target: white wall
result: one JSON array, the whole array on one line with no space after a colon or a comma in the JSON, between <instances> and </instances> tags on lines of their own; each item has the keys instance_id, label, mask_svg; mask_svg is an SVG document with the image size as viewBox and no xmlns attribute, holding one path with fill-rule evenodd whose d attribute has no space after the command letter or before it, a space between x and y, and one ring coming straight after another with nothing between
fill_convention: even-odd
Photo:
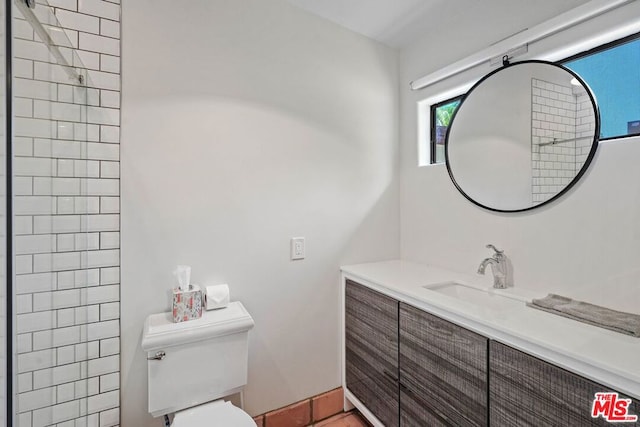
<instances>
[{"instance_id":1,"label":"white wall","mask_svg":"<svg viewBox=\"0 0 640 427\"><path fill-rule=\"evenodd\" d=\"M401 103L401 253L403 258L474 274L481 260L491 254L484 244L492 243L505 250L513 262L516 286L563 294L637 313L640 295L640 170L636 165L640 154L640 138L602 142L589 171L571 191L556 202L533 211L517 214L492 213L468 202L452 185L444 165L418 167L417 128L417 102L478 79L489 71L489 67L480 67L424 90L411 92L405 84L447 64L430 63L429 58L437 58L438 50L444 50L452 62L465 57L470 49L483 49L492 41L479 33L469 46L456 46L456 40L436 46L422 40L403 51L400 58ZM612 28L621 28L640 14L640 5L634 2L594 21L530 46L528 58L540 58L545 54Z\"/></svg>"},{"instance_id":2,"label":"white wall","mask_svg":"<svg viewBox=\"0 0 640 427\"><path fill-rule=\"evenodd\" d=\"M146 362L139 343L145 316L169 309L168 292L174 281L171 273L177 263L192 264L192 280L200 284L229 282L233 300L242 300L257 324L250 334L249 384L246 389L246 409L254 415L339 386L339 265L399 257L397 82L396 54L388 48L275 0L214 1L206 0L185 2L139 0L123 3L123 25L122 218L122 425L127 426L157 425L146 412ZM306 236L307 259L293 262L289 260L289 239L293 236Z\"/></svg>"}]
</instances>

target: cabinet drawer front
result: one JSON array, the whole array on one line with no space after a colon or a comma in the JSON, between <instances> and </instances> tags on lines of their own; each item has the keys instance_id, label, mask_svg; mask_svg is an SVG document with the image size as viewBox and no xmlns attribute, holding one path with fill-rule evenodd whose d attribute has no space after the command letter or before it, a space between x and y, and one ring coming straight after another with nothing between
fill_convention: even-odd
<instances>
[{"instance_id":1,"label":"cabinet drawer front","mask_svg":"<svg viewBox=\"0 0 640 427\"><path fill-rule=\"evenodd\" d=\"M402 393L401 402L402 426L487 426L487 350L488 340L482 336L406 304L400 302L400 377Z\"/></svg>"},{"instance_id":2,"label":"cabinet drawer front","mask_svg":"<svg viewBox=\"0 0 640 427\"><path fill-rule=\"evenodd\" d=\"M615 391L592 381L495 341L490 342L490 419L491 425L496 427L505 426L556 426L560 427L607 426L613 425L600 418L595 419L591 417L592 403L596 392ZM640 406L637 400L631 405L630 413L638 415ZM620 424L626 426L640 426L640 422Z\"/></svg>"},{"instance_id":3,"label":"cabinet drawer front","mask_svg":"<svg viewBox=\"0 0 640 427\"><path fill-rule=\"evenodd\" d=\"M387 426L397 426L399 418L398 363L398 301L347 279L345 301L345 336L346 378L347 388L382 422Z\"/></svg>"}]
</instances>

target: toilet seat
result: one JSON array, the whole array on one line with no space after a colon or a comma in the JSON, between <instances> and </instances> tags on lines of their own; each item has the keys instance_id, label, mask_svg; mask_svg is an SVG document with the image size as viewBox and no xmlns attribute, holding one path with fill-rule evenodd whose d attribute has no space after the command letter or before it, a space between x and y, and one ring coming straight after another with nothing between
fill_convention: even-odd
<instances>
[{"instance_id":1,"label":"toilet seat","mask_svg":"<svg viewBox=\"0 0 640 427\"><path fill-rule=\"evenodd\" d=\"M241 409L223 400L219 400L211 402L177 412L172 423L171 427L256 427L256 424L250 416Z\"/></svg>"}]
</instances>

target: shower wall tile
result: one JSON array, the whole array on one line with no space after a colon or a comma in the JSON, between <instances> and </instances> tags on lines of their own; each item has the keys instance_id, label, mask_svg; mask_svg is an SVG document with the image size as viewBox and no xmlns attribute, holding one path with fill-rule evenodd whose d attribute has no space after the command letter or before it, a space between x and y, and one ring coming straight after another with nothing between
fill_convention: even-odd
<instances>
[{"instance_id":1,"label":"shower wall tile","mask_svg":"<svg viewBox=\"0 0 640 427\"><path fill-rule=\"evenodd\" d=\"M94 287L87 289L86 299L88 304L95 304L119 301L119 285L102 285L104 286Z\"/></svg>"},{"instance_id":2,"label":"shower wall tile","mask_svg":"<svg viewBox=\"0 0 640 427\"><path fill-rule=\"evenodd\" d=\"M66 177L70 177L74 176L74 164L73 160L69 159L58 159L57 162L57 176Z\"/></svg>"},{"instance_id":3,"label":"shower wall tile","mask_svg":"<svg viewBox=\"0 0 640 427\"><path fill-rule=\"evenodd\" d=\"M73 12L67 10L61 9L55 12L59 21L64 22L67 28L86 33L95 33L99 32L100 24L100 19L96 17L80 13Z\"/></svg>"},{"instance_id":4,"label":"shower wall tile","mask_svg":"<svg viewBox=\"0 0 640 427\"><path fill-rule=\"evenodd\" d=\"M33 40L34 33L33 29L29 23L23 20L17 20L13 23L13 27L12 29L14 38L22 39Z\"/></svg>"},{"instance_id":5,"label":"shower wall tile","mask_svg":"<svg viewBox=\"0 0 640 427\"><path fill-rule=\"evenodd\" d=\"M100 33L101 35L118 39L120 38L120 27L119 22L106 19L100 19Z\"/></svg>"},{"instance_id":6,"label":"shower wall tile","mask_svg":"<svg viewBox=\"0 0 640 427\"><path fill-rule=\"evenodd\" d=\"M26 374L21 374L17 376L18 388L18 392L29 391L33 389L32 374L33 373L24 373Z\"/></svg>"},{"instance_id":7,"label":"shower wall tile","mask_svg":"<svg viewBox=\"0 0 640 427\"><path fill-rule=\"evenodd\" d=\"M56 327L56 317L54 312L50 311L42 312L23 314L17 315L17 320L16 331L18 334L43 330L50 330Z\"/></svg>"},{"instance_id":8,"label":"shower wall tile","mask_svg":"<svg viewBox=\"0 0 640 427\"><path fill-rule=\"evenodd\" d=\"M101 89L120 91L120 77L113 72L95 71L91 69L89 71L89 77L93 84L93 87Z\"/></svg>"},{"instance_id":9,"label":"shower wall tile","mask_svg":"<svg viewBox=\"0 0 640 427\"><path fill-rule=\"evenodd\" d=\"M120 96L119 92L110 91L106 90L101 90L100 92L101 106L105 107L114 108L120 108ZM119 67L119 61L118 64Z\"/></svg>"},{"instance_id":10,"label":"shower wall tile","mask_svg":"<svg viewBox=\"0 0 640 427\"><path fill-rule=\"evenodd\" d=\"M94 413L104 411L109 409L114 408L119 406L119 390L105 392L88 398L87 402L88 406L87 408L89 413Z\"/></svg>"},{"instance_id":11,"label":"shower wall tile","mask_svg":"<svg viewBox=\"0 0 640 427\"><path fill-rule=\"evenodd\" d=\"M87 158L94 160L100 160L119 161L119 146L114 144L106 143L87 143Z\"/></svg>"},{"instance_id":12,"label":"shower wall tile","mask_svg":"<svg viewBox=\"0 0 640 427\"><path fill-rule=\"evenodd\" d=\"M56 364L56 354L54 350L48 349L49 350L36 351L18 355L17 359L18 373L36 371L40 372L44 369L54 367ZM33 388L37 388L35 384Z\"/></svg>"},{"instance_id":13,"label":"shower wall tile","mask_svg":"<svg viewBox=\"0 0 640 427\"><path fill-rule=\"evenodd\" d=\"M83 188L83 194L94 196L118 196L120 188L119 185L119 179L108 179L104 177L103 178L97 179L90 178L82 180Z\"/></svg>"},{"instance_id":14,"label":"shower wall tile","mask_svg":"<svg viewBox=\"0 0 640 427\"><path fill-rule=\"evenodd\" d=\"M32 334L26 333L28 334L21 334L17 335L16 343L17 345L17 350L16 350L18 354L31 352L33 351L32 346Z\"/></svg>"},{"instance_id":15,"label":"shower wall tile","mask_svg":"<svg viewBox=\"0 0 640 427\"><path fill-rule=\"evenodd\" d=\"M52 248L56 248L56 235L26 235L24 236L16 236L14 240L14 252L17 254L27 254L46 253L50 253Z\"/></svg>"},{"instance_id":16,"label":"shower wall tile","mask_svg":"<svg viewBox=\"0 0 640 427\"><path fill-rule=\"evenodd\" d=\"M120 232L102 232L99 239L100 243L100 249L118 249L120 246Z\"/></svg>"},{"instance_id":17,"label":"shower wall tile","mask_svg":"<svg viewBox=\"0 0 640 427\"><path fill-rule=\"evenodd\" d=\"M120 44L118 39L86 33L80 33L80 49L117 56L120 54Z\"/></svg>"},{"instance_id":18,"label":"shower wall tile","mask_svg":"<svg viewBox=\"0 0 640 427\"><path fill-rule=\"evenodd\" d=\"M14 136L13 143L13 148L14 156L33 156L33 138L18 137Z\"/></svg>"},{"instance_id":19,"label":"shower wall tile","mask_svg":"<svg viewBox=\"0 0 640 427\"><path fill-rule=\"evenodd\" d=\"M13 194L17 196L29 196L33 195L33 178L30 177L14 176L13 181Z\"/></svg>"},{"instance_id":20,"label":"shower wall tile","mask_svg":"<svg viewBox=\"0 0 640 427\"><path fill-rule=\"evenodd\" d=\"M80 223L82 217L75 215L40 215L32 217L34 226L33 229L34 234L64 233L81 232Z\"/></svg>"},{"instance_id":21,"label":"shower wall tile","mask_svg":"<svg viewBox=\"0 0 640 427\"><path fill-rule=\"evenodd\" d=\"M48 48L39 41L28 40L22 39L15 39L14 41L15 57L19 58L28 59L46 62L50 61L49 56Z\"/></svg>"},{"instance_id":22,"label":"shower wall tile","mask_svg":"<svg viewBox=\"0 0 640 427\"><path fill-rule=\"evenodd\" d=\"M78 11L78 1L76 0L49 0L49 4L54 7L57 8L62 8L74 11Z\"/></svg>"},{"instance_id":23,"label":"shower wall tile","mask_svg":"<svg viewBox=\"0 0 640 427\"><path fill-rule=\"evenodd\" d=\"M83 0L79 2L79 11L82 13L96 16L109 19L116 21L120 21L120 7L112 3L100 0Z\"/></svg>"},{"instance_id":24,"label":"shower wall tile","mask_svg":"<svg viewBox=\"0 0 640 427\"><path fill-rule=\"evenodd\" d=\"M57 169L57 163L48 158L26 157L17 157L13 163L13 172L15 176L28 176L26 177L41 176L49 177L55 175Z\"/></svg>"},{"instance_id":25,"label":"shower wall tile","mask_svg":"<svg viewBox=\"0 0 640 427\"><path fill-rule=\"evenodd\" d=\"M92 70L100 70L100 56L98 53L78 50L77 53L80 59L86 68Z\"/></svg>"},{"instance_id":26,"label":"shower wall tile","mask_svg":"<svg viewBox=\"0 0 640 427\"><path fill-rule=\"evenodd\" d=\"M19 117L33 117L33 100L25 98L14 98L13 110L14 116Z\"/></svg>"},{"instance_id":27,"label":"shower wall tile","mask_svg":"<svg viewBox=\"0 0 640 427\"><path fill-rule=\"evenodd\" d=\"M111 249L109 250L97 250L81 252L79 253L81 256L81 264L86 267L91 268L102 267L115 266L119 264L120 253L118 249Z\"/></svg>"},{"instance_id":28,"label":"shower wall tile","mask_svg":"<svg viewBox=\"0 0 640 427\"><path fill-rule=\"evenodd\" d=\"M47 388L19 394L18 399L18 409L22 412L44 407L54 404L56 400L56 388Z\"/></svg>"},{"instance_id":29,"label":"shower wall tile","mask_svg":"<svg viewBox=\"0 0 640 427\"><path fill-rule=\"evenodd\" d=\"M100 161L100 178L119 178L119 162ZM29 192L29 186L30 182L25 182L23 186L25 192Z\"/></svg>"},{"instance_id":30,"label":"shower wall tile","mask_svg":"<svg viewBox=\"0 0 640 427\"><path fill-rule=\"evenodd\" d=\"M89 107L87 110L87 119L89 123L92 123L104 125L119 126L119 110L115 109L99 107Z\"/></svg>"},{"instance_id":31,"label":"shower wall tile","mask_svg":"<svg viewBox=\"0 0 640 427\"><path fill-rule=\"evenodd\" d=\"M88 361L87 370L88 368L87 374L89 377L93 377L102 375L106 374L119 372L119 355L114 355L112 356L102 357L94 359Z\"/></svg>"},{"instance_id":32,"label":"shower wall tile","mask_svg":"<svg viewBox=\"0 0 640 427\"><path fill-rule=\"evenodd\" d=\"M50 0L49 4L75 49L60 48L72 65L88 69L87 87L75 86L63 69L55 63L47 49L18 12L14 19L14 118L15 269L18 387L18 418L21 426L119 426L120 244L119 160L120 88L120 2L100 0ZM55 39L64 33L52 34Z\"/></svg>"},{"instance_id":33,"label":"shower wall tile","mask_svg":"<svg viewBox=\"0 0 640 427\"><path fill-rule=\"evenodd\" d=\"M15 78L13 82L13 93L15 97L23 97L32 99L57 100L57 85L46 82L43 82L35 80L22 78ZM20 46L15 46L16 51Z\"/></svg>"},{"instance_id":34,"label":"shower wall tile","mask_svg":"<svg viewBox=\"0 0 640 427\"><path fill-rule=\"evenodd\" d=\"M100 235L97 233L83 233L79 234L74 234L74 250L89 251L89 250L106 249L100 247ZM59 241L57 245L60 245ZM59 246L57 250L60 250Z\"/></svg>"},{"instance_id":35,"label":"shower wall tile","mask_svg":"<svg viewBox=\"0 0 640 427\"><path fill-rule=\"evenodd\" d=\"M120 208L119 207L120 201L118 197L100 197L100 209L102 213L119 213Z\"/></svg>"},{"instance_id":36,"label":"shower wall tile","mask_svg":"<svg viewBox=\"0 0 640 427\"><path fill-rule=\"evenodd\" d=\"M72 419L80 416L80 402L78 399L73 401L51 406L33 411L32 420L32 427L42 427L46 426L70 419Z\"/></svg>"},{"instance_id":37,"label":"shower wall tile","mask_svg":"<svg viewBox=\"0 0 640 427\"><path fill-rule=\"evenodd\" d=\"M102 125L100 128L101 135L100 136L100 141L108 143L119 143L119 127L113 126Z\"/></svg>"},{"instance_id":38,"label":"shower wall tile","mask_svg":"<svg viewBox=\"0 0 640 427\"><path fill-rule=\"evenodd\" d=\"M32 294L38 292L45 292L57 289L57 277L54 273L48 272L46 273L23 274L16 276L15 285L15 292L17 295L24 294Z\"/></svg>"},{"instance_id":39,"label":"shower wall tile","mask_svg":"<svg viewBox=\"0 0 640 427\"><path fill-rule=\"evenodd\" d=\"M33 310L38 311L56 309L79 306L81 305L80 298L80 289L73 289L71 290L66 290L50 292L45 292L33 294Z\"/></svg>"},{"instance_id":40,"label":"shower wall tile","mask_svg":"<svg viewBox=\"0 0 640 427\"><path fill-rule=\"evenodd\" d=\"M32 255L24 255L22 256L15 256L15 262L14 269L15 274L27 274L33 272L32 259Z\"/></svg>"},{"instance_id":41,"label":"shower wall tile","mask_svg":"<svg viewBox=\"0 0 640 427\"><path fill-rule=\"evenodd\" d=\"M115 284L119 283L120 270L119 267L113 267L109 268L100 268L100 285L104 285Z\"/></svg>"},{"instance_id":42,"label":"shower wall tile","mask_svg":"<svg viewBox=\"0 0 640 427\"><path fill-rule=\"evenodd\" d=\"M33 309L32 294L26 295L16 295L16 311L18 314L31 312Z\"/></svg>"},{"instance_id":43,"label":"shower wall tile","mask_svg":"<svg viewBox=\"0 0 640 427\"><path fill-rule=\"evenodd\" d=\"M54 197L48 196L29 196L17 195L14 199L14 215L36 215L52 213L56 211L56 202Z\"/></svg>"},{"instance_id":44,"label":"shower wall tile","mask_svg":"<svg viewBox=\"0 0 640 427\"><path fill-rule=\"evenodd\" d=\"M119 319L120 311L120 307L119 302L115 302L111 303L100 304L100 318L102 321L114 319ZM28 309L28 304L26 308Z\"/></svg>"},{"instance_id":45,"label":"shower wall tile","mask_svg":"<svg viewBox=\"0 0 640 427\"><path fill-rule=\"evenodd\" d=\"M100 357L103 357L111 355L118 354L120 350L120 345L118 339L108 339L100 341Z\"/></svg>"},{"instance_id":46,"label":"shower wall tile","mask_svg":"<svg viewBox=\"0 0 640 427\"><path fill-rule=\"evenodd\" d=\"M73 175L77 177L99 177L100 173L100 164L98 161L80 160L73 160ZM119 168L119 163L117 163L117 164Z\"/></svg>"},{"instance_id":47,"label":"shower wall tile","mask_svg":"<svg viewBox=\"0 0 640 427\"><path fill-rule=\"evenodd\" d=\"M119 336L119 320L111 320L107 321L99 322L88 324L87 333L88 337L91 341L115 337Z\"/></svg>"},{"instance_id":48,"label":"shower wall tile","mask_svg":"<svg viewBox=\"0 0 640 427\"><path fill-rule=\"evenodd\" d=\"M99 285L99 269L91 269L85 268L85 269L74 271L74 283L75 287L93 287Z\"/></svg>"},{"instance_id":49,"label":"shower wall tile","mask_svg":"<svg viewBox=\"0 0 640 427\"><path fill-rule=\"evenodd\" d=\"M42 119L19 117L14 117L13 126L16 133L22 136L29 137L40 137L44 138L51 137L55 130L52 126L51 121Z\"/></svg>"},{"instance_id":50,"label":"shower wall tile","mask_svg":"<svg viewBox=\"0 0 640 427\"><path fill-rule=\"evenodd\" d=\"M100 377L100 388L101 392L114 390L119 388L119 384L120 378L119 373L110 374L104 375Z\"/></svg>"},{"instance_id":51,"label":"shower wall tile","mask_svg":"<svg viewBox=\"0 0 640 427\"><path fill-rule=\"evenodd\" d=\"M80 142L70 141L64 141L48 138L36 138L34 141L34 156L45 158L67 158L76 159L81 158L83 146Z\"/></svg>"},{"instance_id":52,"label":"shower wall tile","mask_svg":"<svg viewBox=\"0 0 640 427\"><path fill-rule=\"evenodd\" d=\"M117 56L113 56L104 54L100 54L100 70L102 71L109 72L118 73L120 69L120 58Z\"/></svg>"}]
</instances>

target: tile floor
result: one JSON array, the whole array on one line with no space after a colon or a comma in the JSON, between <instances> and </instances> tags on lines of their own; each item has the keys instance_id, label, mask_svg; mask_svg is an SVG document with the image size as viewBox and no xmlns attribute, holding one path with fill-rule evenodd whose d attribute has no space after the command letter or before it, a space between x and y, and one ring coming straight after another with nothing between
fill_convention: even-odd
<instances>
[{"instance_id":1,"label":"tile floor","mask_svg":"<svg viewBox=\"0 0 640 427\"><path fill-rule=\"evenodd\" d=\"M362 418L356 410L346 413L341 413L332 417L308 426L309 427L369 427L369 424Z\"/></svg>"}]
</instances>

